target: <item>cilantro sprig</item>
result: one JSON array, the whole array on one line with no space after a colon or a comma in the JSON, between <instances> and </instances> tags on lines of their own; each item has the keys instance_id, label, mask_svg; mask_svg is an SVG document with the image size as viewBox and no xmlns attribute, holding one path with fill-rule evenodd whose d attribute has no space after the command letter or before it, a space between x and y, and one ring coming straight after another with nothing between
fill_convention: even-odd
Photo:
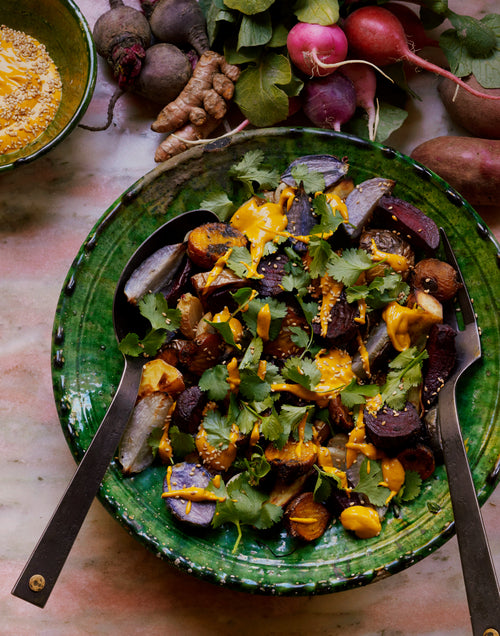
<instances>
[{"instance_id":1,"label":"cilantro sprig","mask_svg":"<svg viewBox=\"0 0 500 636\"><path fill-rule=\"evenodd\" d=\"M132 332L127 334L121 341L118 346L119 349L123 354L137 357L141 355L151 356L155 355L164 342L168 332L173 331L179 328L180 324L181 312L177 309L168 307L168 303L165 298L160 292L155 294L148 294L141 299L138 303L138 307L140 314L149 321L151 327L143 338L140 338L138 334Z\"/></svg>"}]
</instances>

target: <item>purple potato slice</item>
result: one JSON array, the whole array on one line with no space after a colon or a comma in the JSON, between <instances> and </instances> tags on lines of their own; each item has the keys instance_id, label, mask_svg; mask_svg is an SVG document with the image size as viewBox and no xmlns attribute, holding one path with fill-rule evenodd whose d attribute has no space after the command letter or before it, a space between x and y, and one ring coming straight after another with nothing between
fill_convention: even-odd
<instances>
[{"instance_id":1,"label":"purple potato slice","mask_svg":"<svg viewBox=\"0 0 500 636\"><path fill-rule=\"evenodd\" d=\"M189 501L181 496L163 496L167 509L180 521L198 527L209 527L215 513L216 501ZM170 491L176 491L192 487L194 486L203 489L207 487L212 477L208 470L198 464L183 462L173 465L170 480ZM169 492L169 481L167 475L164 480L164 494Z\"/></svg>"}]
</instances>

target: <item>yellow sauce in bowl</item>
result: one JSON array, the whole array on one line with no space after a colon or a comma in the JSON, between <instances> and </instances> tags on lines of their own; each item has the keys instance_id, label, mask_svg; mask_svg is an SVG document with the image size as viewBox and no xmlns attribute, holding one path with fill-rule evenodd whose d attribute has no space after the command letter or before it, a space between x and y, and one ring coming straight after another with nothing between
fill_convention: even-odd
<instances>
[{"instance_id":1,"label":"yellow sauce in bowl","mask_svg":"<svg viewBox=\"0 0 500 636\"><path fill-rule=\"evenodd\" d=\"M44 45L25 33L11 29L5 26L0 26L0 155L4 155L18 150L28 145L40 136L53 120L59 106L62 94L62 86L58 70L49 55Z\"/></svg>"}]
</instances>

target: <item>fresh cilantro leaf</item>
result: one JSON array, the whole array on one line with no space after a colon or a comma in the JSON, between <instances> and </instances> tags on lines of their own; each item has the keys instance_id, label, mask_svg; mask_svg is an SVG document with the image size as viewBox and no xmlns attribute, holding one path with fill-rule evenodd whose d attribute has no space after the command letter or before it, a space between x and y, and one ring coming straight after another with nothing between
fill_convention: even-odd
<instances>
[{"instance_id":1,"label":"fresh cilantro leaf","mask_svg":"<svg viewBox=\"0 0 500 636\"><path fill-rule=\"evenodd\" d=\"M298 297L302 297L307 293L307 289L311 281L311 276L303 267L292 267L289 268L289 273L284 275L281 281L281 286L283 290L292 293L296 293Z\"/></svg>"},{"instance_id":2,"label":"fresh cilantro leaf","mask_svg":"<svg viewBox=\"0 0 500 636\"><path fill-rule=\"evenodd\" d=\"M222 222L227 221L236 210L236 206L229 198L226 192L220 191L219 192L215 192L209 195L200 202L200 208L210 210L215 213Z\"/></svg>"},{"instance_id":3,"label":"fresh cilantro leaf","mask_svg":"<svg viewBox=\"0 0 500 636\"><path fill-rule=\"evenodd\" d=\"M243 320L251 332L254 337L257 333L257 319L259 311L267 304L269 308L271 316L271 322L269 332L269 338L272 340L276 338L281 326L282 319L287 315L287 304L272 298L261 299L259 298L253 298L248 304L248 309L242 315Z\"/></svg>"},{"instance_id":4,"label":"fresh cilantro leaf","mask_svg":"<svg viewBox=\"0 0 500 636\"><path fill-rule=\"evenodd\" d=\"M365 299L368 307L375 309L379 309L386 306L390 302L398 300L409 293L409 287L403 280L400 274L391 270L383 276L376 276L369 285L357 286L351 286L346 289L346 299L348 303L352 303L361 299Z\"/></svg>"},{"instance_id":5,"label":"fresh cilantro leaf","mask_svg":"<svg viewBox=\"0 0 500 636\"><path fill-rule=\"evenodd\" d=\"M389 364L391 371L387 374L386 381L381 390L381 396L383 401L391 408L398 410L404 408L409 390L414 387L418 387L422 381L422 366L423 360L427 358L428 354L425 349L418 353L417 347L411 347L396 356Z\"/></svg>"},{"instance_id":6,"label":"fresh cilantro leaf","mask_svg":"<svg viewBox=\"0 0 500 636\"><path fill-rule=\"evenodd\" d=\"M360 468L359 482L353 491L364 494L369 500L372 505L377 506L384 506L390 493L387 487L380 485L383 480L382 468L379 462L365 458Z\"/></svg>"},{"instance_id":7,"label":"fresh cilantro leaf","mask_svg":"<svg viewBox=\"0 0 500 636\"><path fill-rule=\"evenodd\" d=\"M270 441L274 441L278 440L283 432L283 426L275 410L273 408L270 414L262 417L260 425L260 431L265 438Z\"/></svg>"},{"instance_id":8,"label":"fresh cilantro leaf","mask_svg":"<svg viewBox=\"0 0 500 636\"><path fill-rule=\"evenodd\" d=\"M344 219L340 213L336 210L334 211L328 202L326 196L323 194L318 194L313 201L313 207L317 215L320 215L320 223L311 229L310 234L317 234L329 232L335 232L338 228L338 227L344 223Z\"/></svg>"},{"instance_id":9,"label":"fresh cilantro leaf","mask_svg":"<svg viewBox=\"0 0 500 636\"><path fill-rule=\"evenodd\" d=\"M311 262L309 266L309 271L312 278L316 278L325 274L326 269L333 252L329 243L317 236L311 236L308 248L308 253L311 258Z\"/></svg>"},{"instance_id":10,"label":"fresh cilantro leaf","mask_svg":"<svg viewBox=\"0 0 500 636\"><path fill-rule=\"evenodd\" d=\"M309 358L300 358L294 356L286 360L282 372L284 378L300 385L309 390L313 390L321 379L321 373L315 361Z\"/></svg>"},{"instance_id":11,"label":"fresh cilantro leaf","mask_svg":"<svg viewBox=\"0 0 500 636\"><path fill-rule=\"evenodd\" d=\"M299 327L293 326L289 328L291 333L290 337L291 341L300 348L305 349L309 346L310 336L305 330Z\"/></svg>"},{"instance_id":12,"label":"fresh cilantro leaf","mask_svg":"<svg viewBox=\"0 0 500 636\"><path fill-rule=\"evenodd\" d=\"M281 518L283 511L281 507L268 502L268 495L254 488L250 482L251 476L245 472L234 477L225 487L225 500L217 502L215 514L211 525L216 528L226 523L233 523L237 526L238 536L232 552L236 552L242 536L241 525L251 525L259 529L269 528ZM219 494L221 488L215 491ZM210 484L212 490L214 485Z\"/></svg>"},{"instance_id":13,"label":"fresh cilantro leaf","mask_svg":"<svg viewBox=\"0 0 500 636\"><path fill-rule=\"evenodd\" d=\"M234 338L234 334L229 323L229 320L225 321L215 322L208 320L205 321L214 328L218 332L219 332L225 342L229 345L238 348L242 347L236 342Z\"/></svg>"},{"instance_id":14,"label":"fresh cilantro leaf","mask_svg":"<svg viewBox=\"0 0 500 636\"><path fill-rule=\"evenodd\" d=\"M119 350L124 354L136 357L141 355L154 356L165 341L166 331L165 329L155 329L149 331L143 339L140 339L138 335L134 333L127 334L120 342L118 346Z\"/></svg>"},{"instance_id":15,"label":"fresh cilantro leaf","mask_svg":"<svg viewBox=\"0 0 500 636\"><path fill-rule=\"evenodd\" d=\"M216 365L206 370L205 370L200 379L198 385L202 391L206 391L210 400L219 401L223 400L226 396L230 388L228 381L228 371L226 365Z\"/></svg>"},{"instance_id":16,"label":"fresh cilantro leaf","mask_svg":"<svg viewBox=\"0 0 500 636\"><path fill-rule=\"evenodd\" d=\"M323 471L316 465L313 465L317 472L317 477L315 485L313 491L313 496L315 501L324 501L328 499L331 495L334 485L331 480L329 475Z\"/></svg>"},{"instance_id":17,"label":"fresh cilantro leaf","mask_svg":"<svg viewBox=\"0 0 500 636\"><path fill-rule=\"evenodd\" d=\"M263 342L261 338L256 335L250 342L240 362L239 366L239 370L241 371L246 368L257 367L263 351Z\"/></svg>"},{"instance_id":18,"label":"fresh cilantro leaf","mask_svg":"<svg viewBox=\"0 0 500 636\"><path fill-rule=\"evenodd\" d=\"M291 174L294 179L296 184L302 183L307 194L324 191L325 187L325 180L322 173L310 170L306 164L298 163L291 168Z\"/></svg>"},{"instance_id":19,"label":"fresh cilantro leaf","mask_svg":"<svg viewBox=\"0 0 500 636\"><path fill-rule=\"evenodd\" d=\"M271 393L271 386L266 381L261 379L254 370L246 368L240 371L240 380L239 391L243 397L250 401L263 401Z\"/></svg>"},{"instance_id":20,"label":"fresh cilantro leaf","mask_svg":"<svg viewBox=\"0 0 500 636\"><path fill-rule=\"evenodd\" d=\"M252 486L258 486L261 480L268 474L271 469L271 467L260 448L252 453L250 459L245 457L235 462L235 466L236 470L240 469L247 472L249 484Z\"/></svg>"},{"instance_id":21,"label":"fresh cilantro leaf","mask_svg":"<svg viewBox=\"0 0 500 636\"><path fill-rule=\"evenodd\" d=\"M163 434L163 431L161 427L157 427L151 432L149 436L147 441L148 445L151 449L154 457L156 457L161 439Z\"/></svg>"},{"instance_id":22,"label":"fresh cilantro leaf","mask_svg":"<svg viewBox=\"0 0 500 636\"><path fill-rule=\"evenodd\" d=\"M153 329L164 329L167 331L172 331L180 327L181 312L177 309L169 309L167 299L160 293L155 294L147 294L138 302L138 307L142 315L149 320Z\"/></svg>"},{"instance_id":23,"label":"fresh cilantro leaf","mask_svg":"<svg viewBox=\"0 0 500 636\"><path fill-rule=\"evenodd\" d=\"M196 449L193 435L179 430L178 426L171 426L169 429L169 438L172 446L172 450L175 457L181 459Z\"/></svg>"},{"instance_id":24,"label":"fresh cilantro leaf","mask_svg":"<svg viewBox=\"0 0 500 636\"><path fill-rule=\"evenodd\" d=\"M350 410L356 406L366 404L366 398L376 397L380 389L378 385L358 385L355 378L345 388L340 391L340 395L343 405Z\"/></svg>"},{"instance_id":25,"label":"fresh cilantro leaf","mask_svg":"<svg viewBox=\"0 0 500 636\"><path fill-rule=\"evenodd\" d=\"M223 449L228 447L230 443L230 434L232 425L227 416L222 415L218 409L209 409L205 415L203 421L203 427L207 436L207 440L210 445L219 449Z\"/></svg>"},{"instance_id":26,"label":"fresh cilantro leaf","mask_svg":"<svg viewBox=\"0 0 500 636\"><path fill-rule=\"evenodd\" d=\"M304 302L299 297L299 303L301 307L307 322L311 327L313 319L318 313L318 303L314 301Z\"/></svg>"},{"instance_id":27,"label":"fresh cilantro leaf","mask_svg":"<svg viewBox=\"0 0 500 636\"><path fill-rule=\"evenodd\" d=\"M226 263L227 268L233 271L238 276L241 278L245 278L252 263L252 260L250 252L247 248L239 246L241 247L233 247L230 255Z\"/></svg>"},{"instance_id":28,"label":"fresh cilantro leaf","mask_svg":"<svg viewBox=\"0 0 500 636\"><path fill-rule=\"evenodd\" d=\"M342 256L332 251L326 270L332 277L348 286L354 285L361 273L373 267L374 263L368 253L362 249L350 248L343 251Z\"/></svg>"},{"instance_id":29,"label":"fresh cilantro leaf","mask_svg":"<svg viewBox=\"0 0 500 636\"><path fill-rule=\"evenodd\" d=\"M263 151L259 150L253 150L245 153L241 160L229 169L229 176L243 183L247 190L251 195L255 195L254 185L257 184L259 189L269 189L276 188L279 183L279 174L277 170L263 167L262 165L265 156Z\"/></svg>"},{"instance_id":30,"label":"fresh cilantro leaf","mask_svg":"<svg viewBox=\"0 0 500 636\"><path fill-rule=\"evenodd\" d=\"M251 433L253 429L255 424L261 420L258 414L256 414L254 410L249 408L245 403L241 403L239 413L236 419L236 423L240 432L244 435L247 435Z\"/></svg>"},{"instance_id":31,"label":"fresh cilantro leaf","mask_svg":"<svg viewBox=\"0 0 500 636\"><path fill-rule=\"evenodd\" d=\"M420 476L417 472L413 471L405 471L405 480L402 488L400 494L398 494L398 501L404 502L408 502L414 500L420 494L421 490L422 480Z\"/></svg>"}]
</instances>

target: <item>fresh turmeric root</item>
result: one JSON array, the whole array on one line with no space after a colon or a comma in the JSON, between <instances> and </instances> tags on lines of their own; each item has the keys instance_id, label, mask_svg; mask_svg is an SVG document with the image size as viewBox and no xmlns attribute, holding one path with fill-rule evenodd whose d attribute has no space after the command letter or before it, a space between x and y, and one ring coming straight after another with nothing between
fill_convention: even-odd
<instances>
[{"instance_id":1,"label":"fresh turmeric root","mask_svg":"<svg viewBox=\"0 0 500 636\"><path fill-rule=\"evenodd\" d=\"M169 135L160 145L155 155L155 161L161 162L181 152L187 148L190 141L194 141L205 138L214 130L227 111L227 101L232 98L234 91L234 83L238 79L240 72L238 67L227 63L223 56L213 51L206 51L200 58L197 63L192 76L178 97L164 107L151 127L156 132L174 132L175 136ZM185 144L182 139L186 140Z\"/></svg>"}]
</instances>

